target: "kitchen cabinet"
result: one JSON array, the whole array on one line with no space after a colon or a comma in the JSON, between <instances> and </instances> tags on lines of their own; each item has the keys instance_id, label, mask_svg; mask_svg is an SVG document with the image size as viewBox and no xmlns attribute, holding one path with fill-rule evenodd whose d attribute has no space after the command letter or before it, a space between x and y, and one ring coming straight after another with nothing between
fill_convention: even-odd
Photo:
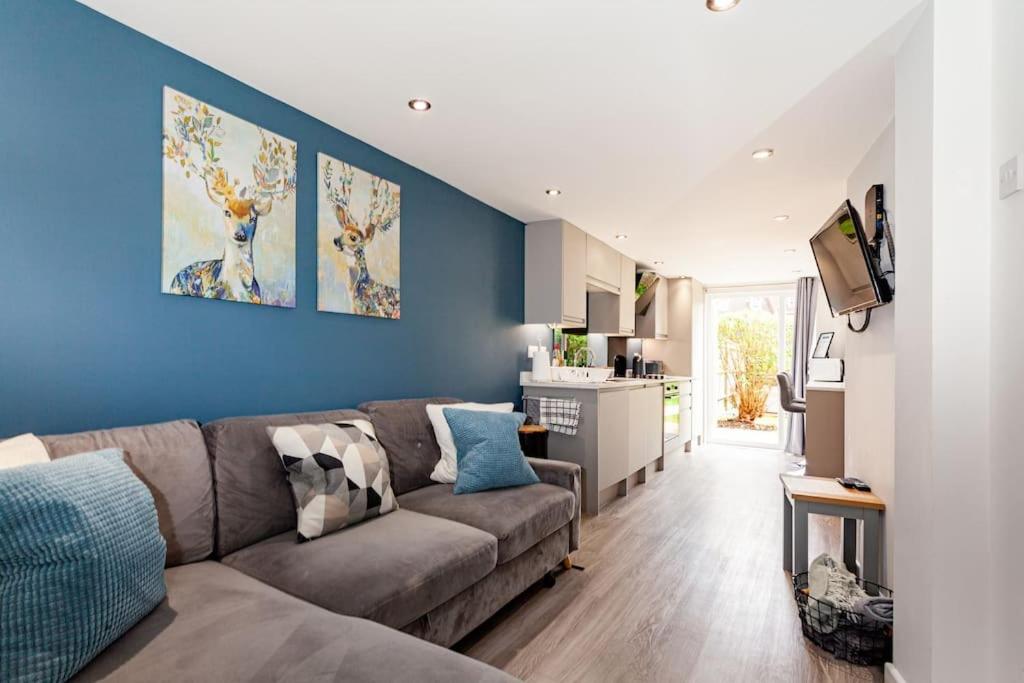
<instances>
[{"instance_id":1,"label":"kitchen cabinet","mask_svg":"<svg viewBox=\"0 0 1024 683\"><path fill-rule=\"evenodd\" d=\"M629 446L629 474L635 473L663 456L663 389L661 384L652 386L645 386L631 389L627 392L629 396L628 406L629 412L627 429Z\"/></svg>"},{"instance_id":2,"label":"kitchen cabinet","mask_svg":"<svg viewBox=\"0 0 1024 683\"><path fill-rule=\"evenodd\" d=\"M549 431L548 450L551 458L576 463L582 467L583 510L589 515L598 514L601 506L619 496L628 495L629 488L646 480L649 464L659 462L663 456L663 428L664 424L663 383L657 380L634 380L574 385L556 382L533 382L527 372L520 378L525 397L572 398L580 403L581 415L578 431L575 436Z\"/></svg>"},{"instance_id":3,"label":"kitchen cabinet","mask_svg":"<svg viewBox=\"0 0 1024 683\"><path fill-rule=\"evenodd\" d=\"M620 277L621 272L620 255L616 250L591 235L587 235L586 256L586 281L590 288L619 295L621 286Z\"/></svg>"},{"instance_id":4,"label":"kitchen cabinet","mask_svg":"<svg viewBox=\"0 0 1024 683\"><path fill-rule=\"evenodd\" d=\"M635 273L636 267L634 261L616 252L617 265L616 269L619 280L619 293L615 294L608 292L591 290L588 294L588 332L616 336L632 337L635 331Z\"/></svg>"},{"instance_id":5,"label":"kitchen cabinet","mask_svg":"<svg viewBox=\"0 0 1024 683\"><path fill-rule=\"evenodd\" d=\"M653 463L663 457L664 435L663 431L664 425L664 400L663 385L660 384L656 386L644 388L644 425L643 430L645 435L644 454L644 466Z\"/></svg>"},{"instance_id":6,"label":"kitchen cabinet","mask_svg":"<svg viewBox=\"0 0 1024 683\"><path fill-rule=\"evenodd\" d=\"M633 336L635 332L635 288L636 262L620 254L620 287L619 310L619 335Z\"/></svg>"},{"instance_id":7,"label":"kitchen cabinet","mask_svg":"<svg viewBox=\"0 0 1024 683\"><path fill-rule=\"evenodd\" d=\"M649 420L645 420L644 412L647 407L646 388L640 387L628 390L628 415L626 431L628 436L628 473L633 473L646 466L646 442L645 427L649 424Z\"/></svg>"},{"instance_id":8,"label":"kitchen cabinet","mask_svg":"<svg viewBox=\"0 0 1024 683\"><path fill-rule=\"evenodd\" d=\"M525 228L525 281L524 322L528 324L550 324L568 327L583 327L587 322L587 234L567 221L557 219L528 224Z\"/></svg>"},{"instance_id":9,"label":"kitchen cabinet","mask_svg":"<svg viewBox=\"0 0 1024 683\"><path fill-rule=\"evenodd\" d=\"M623 429L622 420L626 420L630 412L630 402L635 391L624 391L600 392L598 396L598 414L600 418L598 424L598 490L603 490L627 478L631 468L629 460L626 455L632 452L631 439L631 430Z\"/></svg>"},{"instance_id":10,"label":"kitchen cabinet","mask_svg":"<svg viewBox=\"0 0 1024 683\"><path fill-rule=\"evenodd\" d=\"M660 278L657 284L655 296L655 322L654 320L655 339L663 340L668 339L669 324L668 317L668 281L664 278Z\"/></svg>"}]
</instances>

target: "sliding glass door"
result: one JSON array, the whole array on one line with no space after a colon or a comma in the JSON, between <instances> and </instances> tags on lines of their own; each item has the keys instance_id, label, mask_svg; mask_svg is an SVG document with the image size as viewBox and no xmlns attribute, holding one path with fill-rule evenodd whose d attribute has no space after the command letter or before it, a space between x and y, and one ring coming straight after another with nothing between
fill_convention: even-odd
<instances>
[{"instance_id":1,"label":"sliding glass door","mask_svg":"<svg viewBox=\"0 0 1024 683\"><path fill-rule=\"evenodd\" d=\"M707 352L706 431L710 442L777 448L783 447L787 416L781 409L776 375L780 370L791 371L793 349L795 290L792 286L763 287L709 290L706 309Z\"/></svg>"}]
</instances>

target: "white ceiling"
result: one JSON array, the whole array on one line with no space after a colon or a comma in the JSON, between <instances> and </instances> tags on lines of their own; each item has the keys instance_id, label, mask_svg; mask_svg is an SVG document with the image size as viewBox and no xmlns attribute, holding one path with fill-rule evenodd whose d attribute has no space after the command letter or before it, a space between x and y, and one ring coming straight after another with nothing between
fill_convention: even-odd
<instances>
[{"instance_id":1,"label":"white ceiling","mask_svg":"<svg viewBox=\"0 0 1024 683\"><path fill-rule=\"evenodd\" d=\"M727 14L709 13L701 0L436 0L281 1L259 0L82 0L85 4L434 175L525 222L560 216L643 262L664 260L663 273L692 275L709 284L792 281L796 270L814 268L805 243L841 200L845 177L893 116L892 59L917 0L747 0ZM405 105L412 96L429 98L435 107L427 114L414 114ZM774 160L754 163L749 151L762 145L777 149ZM544 188L562 188L562 197L548 198ZM788 224L773 222L776 214L791 214ZM610 239L620 231L631 235L625 242Z\"/></svg>"}]
</instances>

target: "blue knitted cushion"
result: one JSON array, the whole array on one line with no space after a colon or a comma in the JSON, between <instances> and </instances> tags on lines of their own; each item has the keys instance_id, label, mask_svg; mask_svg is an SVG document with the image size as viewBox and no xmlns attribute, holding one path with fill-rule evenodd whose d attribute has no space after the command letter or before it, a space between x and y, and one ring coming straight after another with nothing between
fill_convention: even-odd
<instances>
[{"instance_id":1,"label":"blue knitted cushion","mask_svg":"<svg viewBox=\"0 0 1024 683\"><path fill-rule=\"evenodd\" d=\"M0 681L62 681L68 679L161 602L166 592L164 581L165 542L159 531L156 510L151 493L124 462L121 449L109 449L0 471Z\"/></svg>"},{"instance_id":2,"label":"blue knitted cushion","mask_svg":"<svg viewBox=\"0 0 1024 683\"><path fill-rule=\"evenodd\" d=\"M459 494L538 483L538 477L523 455L518 438L518 430L525 420L525 415L521 413L500 413L444 408L443 412L451 430L457 453L457 476L453 493Z\"/></svg>"}]
</instances>

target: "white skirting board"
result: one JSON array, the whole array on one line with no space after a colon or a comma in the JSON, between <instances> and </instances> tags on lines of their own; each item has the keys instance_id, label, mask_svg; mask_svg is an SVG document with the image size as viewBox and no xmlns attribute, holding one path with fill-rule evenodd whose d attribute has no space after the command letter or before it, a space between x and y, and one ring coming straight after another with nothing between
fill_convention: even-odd
<instances>
[{"instance_id":1,"label":"white skirting board","mask_svg":"<svg viewBox=\"0 0 1024 683\"><path fill-rule=\"evenodd\" d=\"M886 662L884 669L884 677L885 683L907 683L892 662Z\"/></svg>"}]
</instances>

